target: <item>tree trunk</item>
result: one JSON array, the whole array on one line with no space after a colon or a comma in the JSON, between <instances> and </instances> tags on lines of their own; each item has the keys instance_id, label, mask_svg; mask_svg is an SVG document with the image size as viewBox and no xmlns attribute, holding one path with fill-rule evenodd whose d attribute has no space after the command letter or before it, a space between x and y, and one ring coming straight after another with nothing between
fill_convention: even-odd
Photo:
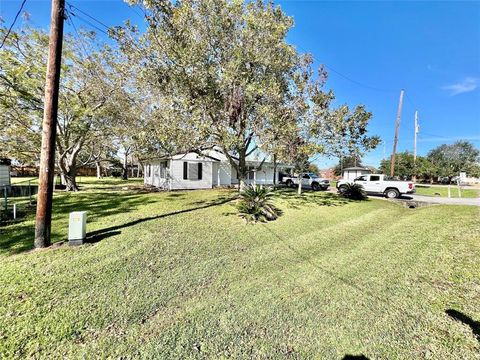
<instances>
[{"instance_id":1,"label":"tree trunk","mask_svg":"<svg viewBox=\"0 0 480 360\"><path fill-rule=\"evenodd\" d=\"M247 185L246 182L247 169L246 164L246 149L242 149L239 152L238 167L237 171L239 182L239 191L243 191Z\"/></svg>"},{"instance_id":2,"label":"tree trunk","mask_svg":"<svg viewBox=\"0 0 480 360\"><path fill-rule=\"evenodd\" d=\"M125 152L123 162L122 175L122 179L124 180L128 180L128 152Z\"/></svg>"},{"instance_id":3,"label":"tree trunk","mask_svg":"<svg viewBox=\"0 0 480 360\"><path fill-rule=\"evenodd\" d=\"M302 193L302 178L303 174L301 172L298 177L298 195L301 195Z\"/></svg>"},{"instance_id":4,"label":"tree trunk","mask_svg":"<svg viewBox=\"0 0 480 360\"><path fill-rule=\"evenodd\" d=\"M273 187L274 191L276 189L277 173L277 161L276 154L274 154L273 157Z\"/></svg>"},{"instance_id":5,"label":"tree trunk","mask_svg":"<svg viewBox=\"0 0 480 360\"><path fill-rule=\"evenodd\" d=\"M97 179L101 179L102 177L102 169L101 164L98 160L96 163L96 167Z\"/></svg>"},{"instance_id":6,"label":"tree trunk","mask_svg":"<svg viewBox=\"0 0 480 360\"><path fill-rule=\"evenodd\" d=\"M70 171L69 173L65 174L64 174L63 178L65 182L64 184L66 187L66 191L75 191L75 192L79 190L78 186L76 182L76 176L75 171Z\"/></svg>"},{"instance_id":7,"label":"tree trunk","mask_svg":"<svg viewBox=\"0 0 480 360\"><path fill-rule=\"evenodd\" d=\"M67 154L59 160L58 167L59 167L62 184L66 186L66 191L77 191L79 190L78 186L76 182L76 153L70 153L72 154Z\"/></svg>"}]
</instances>

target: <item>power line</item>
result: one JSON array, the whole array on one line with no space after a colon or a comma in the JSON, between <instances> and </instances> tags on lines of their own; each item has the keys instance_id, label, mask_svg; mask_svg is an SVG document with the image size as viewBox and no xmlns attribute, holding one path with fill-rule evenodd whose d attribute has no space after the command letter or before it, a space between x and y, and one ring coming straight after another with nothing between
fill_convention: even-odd
<instances>
[{"instance_id":1,"label":"power line","mask_svg":"<svg viewBox=\"0 0 480 360\"><path fill-rule=\"evenodd\" d=\"M106 36L110 36L106 31L100 28L91 22L80 16L81 15L76 14L69 10L68 13L73 16L74 16L80 20L98 31L106 35Z\"/></svg>"},{"instance_id":2,"label":"power line","mask_svg":"<svg viewBox=\"0 0 480 360\"><path fill-rule=\"evenodd\" d=\"M67 20L74 30L79 40L81 48L83 49L84 53L84 54L88 59L88 52L78 31L77 28L74 23L72 17L73 14L69 11L66 10Z\"/></svg>"},{"instance_id":3,"label":"power line","mask_svg":"<svg viewBox=\"0 0 480 360\"><path fill-rule=\"evenodd\" d=\"M101 21L90 15L84 11L73 5L74 4L67 3L70 9L74 9L86 16L92 20L105 27L107 30L111 28L110 27Z\"/></svg>"},{"instance_id":4,"label":"power line","mask_svg":"<svg viewBox=\"0 0 480 360\"><path fill-rule=\"evenodd\" d=\"M2 41L1 46L0 44L0 49L3 47L10 33L18 18L27 0L23 0L19 9L12 23Z\"/></svg>"},{"instance_id":5,"label":"power line","mask_svg":"<svg viewBox=\"0 0 480 360\"><path fill-rule=\"evenodd\" d=\"M398 90L392 89L383 89L376 87L364 84L349 77L336 70L330 66L326 64L323 64L324 66L333 72L347 80L359 86L372 90L380 92L393 92Z\"/></svg>"},{"instance_id":6,"label":"power line","mask_svg":"<svg viewBox=\"0 0 480 360\"><path fill-rule=\"evenodd\" d=\"M371 90L382 92L395 92L398 90L396 89L384 89L377 87L368 85L354 79L344 74L330 66L316 59L314 55L298 44L297 46L306 53L310 54L314 60L323 65L330 70L336 74L353 83L359 86L370 89Z\"/></svg>"}]
</instances>

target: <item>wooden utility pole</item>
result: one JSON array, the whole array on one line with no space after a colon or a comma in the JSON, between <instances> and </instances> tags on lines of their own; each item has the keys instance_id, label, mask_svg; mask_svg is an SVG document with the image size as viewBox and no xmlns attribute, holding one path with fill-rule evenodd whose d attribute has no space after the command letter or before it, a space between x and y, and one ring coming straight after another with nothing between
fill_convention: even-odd
<instances>
[{"instance_id":1,"label":"wooden utility pole","mask_svg":"<svg viewBox=\"0 0 480 360\"><path fill-rule=\"evenodd\" d=\"M59 88L61 65L61 59L63 36L64 16L65 0L52 0L51 20L49 42L49 48L46 77L43 124L42 127L42 142L40 164L39 183L37 203L35 234L35 247L39 248L48 247L50 243L53 188L54 180L55 152L55 142L57 121Z\"/></svg>"},{"instance_id":2,"label":"wooden utility pole","mask_svg":"<svg viewBox=\"0 0 480 360\"><path fill-rule=\"evenodd\" d=\"M398 139L398 135L401 116L402 107L403 103L404 90L402 89L400 93L399 103L395 129L395 134L393 146L393 150L391 158L390 175L390 176L394 177L395 160L396 154L396 150Z\"/></svg>"},{"instance_id":3,"label":"wooden utility pole","mask_svg":"<svg viewBox=\"0 0 480 360\"><path fill-rule=\"evenodd\" d=\"M418 111L415 111L414 130L414 140L413 159L414 171L413 180L415 183L417 174L416 171L416 167L417 147L417 136L419 128L418 125Z\"/></svg>"},{"instance_id":4,"label":"wooden utility pole","mask_svg":"<svg viewBox=\"0 0 480 360\"><path fill-rule=\"evenodd\" d=\"M414 163L415 166L417 154L417 135L419 131L418 120L418 111L415 111L414 131L414 147L413 151Z\"/></svg>"}]
</instances>

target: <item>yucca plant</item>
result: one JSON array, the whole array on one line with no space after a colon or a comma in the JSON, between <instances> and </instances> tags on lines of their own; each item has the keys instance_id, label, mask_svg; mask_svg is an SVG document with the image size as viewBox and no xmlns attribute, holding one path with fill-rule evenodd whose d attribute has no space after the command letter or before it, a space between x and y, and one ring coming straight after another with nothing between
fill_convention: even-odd
<instances>
[{"instance_id":1,"label":"yucca plant","mask_svg":"<svg viewBox=\"0 0 480 360\"><path fill-rule=\"evenodd\" d=\"M354 200L363 200L367 199L367 195L366 192L361 184L352 183L348 183L344 185L344 189L341 194L345 197Z\"/></svg>"},{"instance_id":2,"label":"yucca plant","mask_svg":"<svg viewBox=\"0 0 480 360\"><path fill-rule=\"evenodd\" d=\"M271 200L273 194L270 189L259 185L250 185L240 192L239 200L237 204L237 208L241 217L243 217L247 222L268 221L277 219L280 214L280 210L275 207Z\"/></svg>"}]
</instances>

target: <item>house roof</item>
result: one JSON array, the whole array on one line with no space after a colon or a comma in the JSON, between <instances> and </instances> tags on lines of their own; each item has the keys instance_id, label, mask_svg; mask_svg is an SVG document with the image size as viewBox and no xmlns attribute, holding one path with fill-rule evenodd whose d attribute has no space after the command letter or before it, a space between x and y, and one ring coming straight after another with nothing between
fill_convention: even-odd
<instances>
[{"instance_id":1,"label":"house roof","mask_svg":"<svg viewBox=\"0 0 480 360\"><path fill-rule=\"evenodd\" d=\"M176 154L171 156L157 157L148 160L170 160L168 159L177 160L197 160L202 159L208 161L219 162L224 161L228 161L227 157L218 147L213 149L205 150L199 153L193 152ZM257 158L248 156L246 159L247 166L273 165L273 162L267 160L260 160ZM290 168L294 167L284 163L277 163L277 166L285 168L286 167ZM238 157L234 156L230 156L235 160L238 162Z\"/></svg>"},{"instance_id":2,"label":"house roof","mask_svg":"<svg viewBox=\"0 0 480 360\"><path fill-rule=\"evenodd\" d=\"M363 167L347 167L349 168L344 168L343 171L370 171L370 169Z\"/></svg>"}]
</instances>

